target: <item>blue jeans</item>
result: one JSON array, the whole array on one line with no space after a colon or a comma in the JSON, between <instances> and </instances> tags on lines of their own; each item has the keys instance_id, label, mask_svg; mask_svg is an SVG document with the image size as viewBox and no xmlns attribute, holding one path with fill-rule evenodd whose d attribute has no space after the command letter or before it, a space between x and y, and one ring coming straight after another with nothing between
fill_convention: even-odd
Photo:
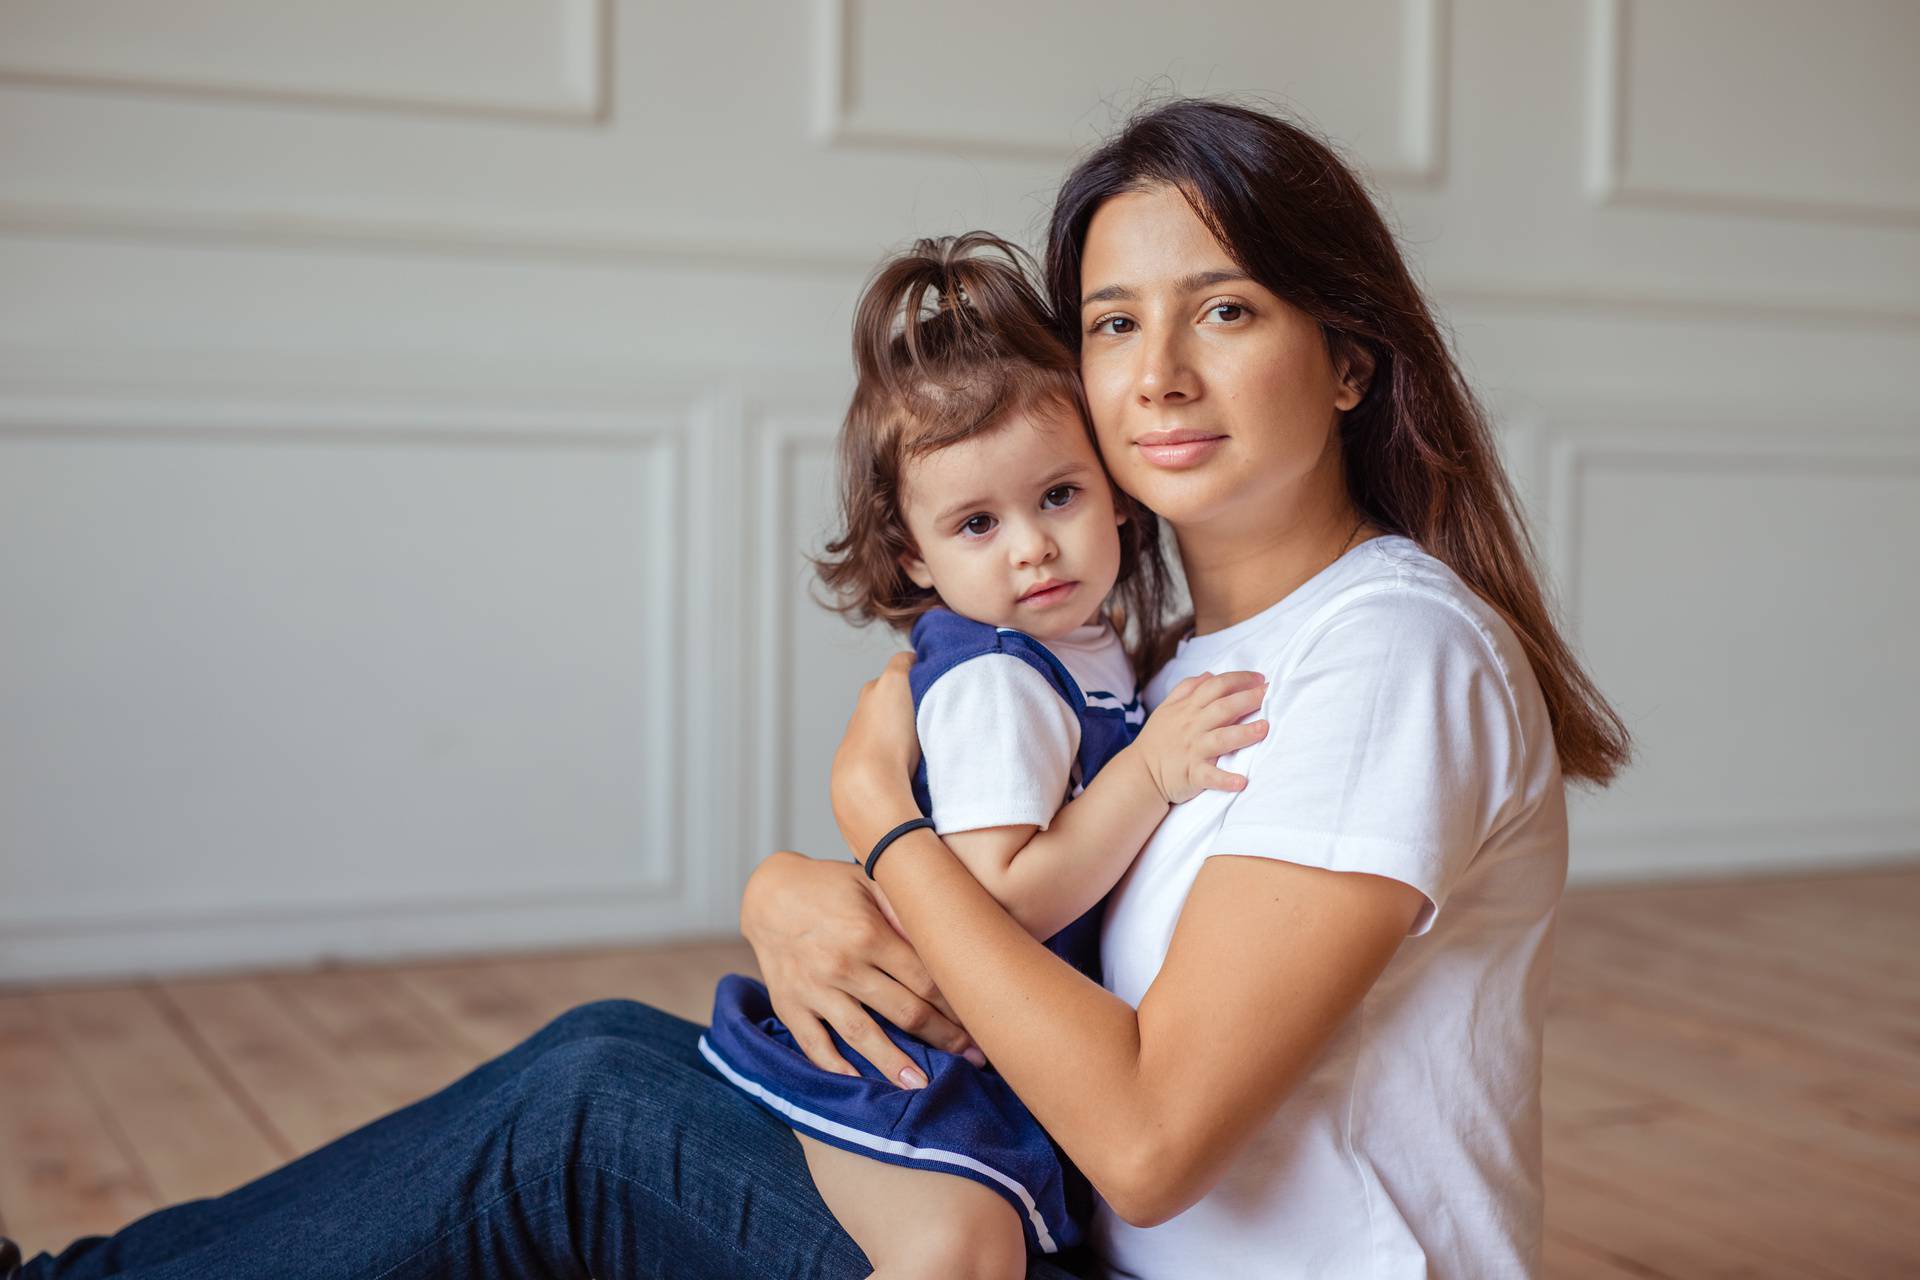
<instances>
[{"instance_id":1,"label":"blue jeans","mask_svg":"<svg viewBox=\"0 0 1920 1280\"><path fill-rule=\"evenodd\" d=\"M110 1236L90 1237L27 1262L22 1280L177 1280L215 1276L221 1280L392 1280L433 1277L689 1280L865 1277L871 1268L815 1192L798 1142L785 1126L714 1075L696 1053L697 1025L631 1001L602 1001L570 1010L519 1045L449 1086L223 1196L162 1209ZM1036 1259L1028 1280L1068 1280L1076 1273Z\"/></svg>"}]
</instances>

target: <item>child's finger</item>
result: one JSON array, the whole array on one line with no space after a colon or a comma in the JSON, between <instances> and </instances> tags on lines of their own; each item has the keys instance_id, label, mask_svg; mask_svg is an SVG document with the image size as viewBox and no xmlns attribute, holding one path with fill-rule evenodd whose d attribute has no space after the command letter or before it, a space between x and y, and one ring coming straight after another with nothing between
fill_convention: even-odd
<instances>
[{"instance_id":1,"label":"child's finger","mask_svg":"<svg viewBox=\"0 0 1920 1280\"><path fill-rule=\"evenodd\" d=\"M1266 678L1258 672L1246 671L1235 671L1226 673L1208 675L1194 693L1196 704L1205 705L1224 697L1251 689L1266 689Z\"/></svg>"},{"instance_id":2,"label":"child's finger","mask_svg":"<svg viewBox=\"0 0 1920 1280\"><path fill-rule=\"evenodd\" d=\"M1226 695L1207 705L1204 710L1203 722L1213 726L1220 726L1230 724L1260 709L1266 698L1266 688L1263 686Z\"/></svg>"},{"instance_id":3,"label":"child's finger","mask_svg":"<svg viewBox=\"0 0 1920 1280\"><path fill-rule=\"evenodd\" d=\"M1200 765L1191 775L1204 789L1221 791L1236 792L1244 790L1246 783L1245 776L1228 772L1211 765Z\"/></svg>"},{"instance_id":4,"label":"child's finger","mask_svg":"<svg viewBox=\"0 0 1920 1280\"><path fill-rule=\"evenodd\" d=\"M1192 695L1199 687L1212 678L1211 673L1202 673L1181 679L1161 701L1162 706L1183 700Z\"/></svg>"},{"instance_id":5,"label":"child's finger","mask_svg":"<svg viewBox=\"0 0 1920 1280\"><path fill-rule=\"evenodd\" d=\"M1263 740L1269 730L1269 721L1255 721L1244 724L1235 724L1211 731L1201 738L1201 756L1210 761Z\"/></svg>"}]
</instances>

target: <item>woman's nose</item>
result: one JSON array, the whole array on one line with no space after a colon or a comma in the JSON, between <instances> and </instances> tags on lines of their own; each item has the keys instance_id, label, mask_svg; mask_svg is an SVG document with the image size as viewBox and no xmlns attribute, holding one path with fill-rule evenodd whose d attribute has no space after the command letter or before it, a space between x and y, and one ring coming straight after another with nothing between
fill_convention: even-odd
<instances>
[{"instance_id":1,"label":"woman's nose","mask_svg":"<svg viewBox=\"0 0 1920 1280\"><path fill-rule=\"evenodd\" d=\"M1160 403L1181 403L1193 399L1198 393L1198 379L1190 362L1183 331L1177 329L1146 339L1137 349L1140 353L1136 377L1136 393L1140 404L1145 407Z\"/></svg>"}]
</instances>

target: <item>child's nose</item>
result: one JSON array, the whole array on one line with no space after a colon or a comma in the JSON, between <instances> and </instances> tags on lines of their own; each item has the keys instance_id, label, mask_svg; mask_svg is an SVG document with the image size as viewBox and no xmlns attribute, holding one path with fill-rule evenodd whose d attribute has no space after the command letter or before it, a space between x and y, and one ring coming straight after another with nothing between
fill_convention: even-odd
<instances>
[{"instance_id":1,"label":"child's nose","mask_svg":"<svg viewBox=\"0 0 1920 1280\"><path fill-rule=\"evenodd\" d=\"M1041 529L1031 529L1019 540L1016 550L1016 563L1020 566L1028 566L1047 562L1057 555L1057 547L1052 538Z\"/></svg>"}]
</instances>

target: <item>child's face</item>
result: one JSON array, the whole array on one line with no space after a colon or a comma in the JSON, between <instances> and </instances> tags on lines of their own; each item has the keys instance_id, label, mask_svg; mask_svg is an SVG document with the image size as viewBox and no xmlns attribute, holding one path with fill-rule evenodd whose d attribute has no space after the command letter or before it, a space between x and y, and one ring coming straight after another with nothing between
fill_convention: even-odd
<instances>
[{"instance_id":1,"label":"child's face","mask_svg":"<svg viewBox=\"0 0 1920 1280\"><path fill-rule=\"evenodd\" d=\"M904 515L919 555L902 558L904 567L916 585L935 590L948 609L976 621L1017 629L1042 640L1056 639L1094 619L1116 581L1121 556L1118 526L1124 521L1089 436L1073 408L1047 403L1013 415L986 433L909 462L904 479Z\"/></svg>"}]
</instances>

